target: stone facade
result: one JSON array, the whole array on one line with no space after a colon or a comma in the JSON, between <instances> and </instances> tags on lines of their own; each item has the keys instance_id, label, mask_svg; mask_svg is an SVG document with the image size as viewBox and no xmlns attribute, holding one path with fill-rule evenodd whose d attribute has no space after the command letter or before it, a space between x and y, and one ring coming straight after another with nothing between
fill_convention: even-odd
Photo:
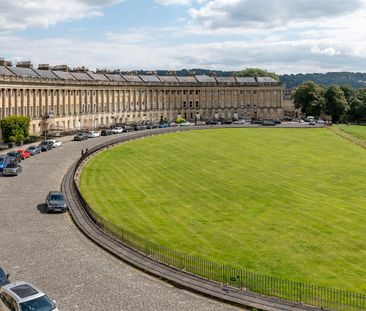
<instances>
[{"instance_id":1,"label":"stone facade","mask_svg":"<svg viewBox=\"0 0 366 311\"><path fill-rule=\"evenodd\" d=\"M39 135L45 130L58 131L98 128L110 126L117 124L123 124L143 122L158 122L162 120L172 121L180 116L190 121L200 120L223 119L281 118L283 114L283 86L271 78L224 78L204 76L195 76L185 77L149 75L145 76L98 73L85 71L74 72L14 67L0 65L0 118L12 115L25 115L31 118L31 134Z\"/></svg>"}]
</instances>

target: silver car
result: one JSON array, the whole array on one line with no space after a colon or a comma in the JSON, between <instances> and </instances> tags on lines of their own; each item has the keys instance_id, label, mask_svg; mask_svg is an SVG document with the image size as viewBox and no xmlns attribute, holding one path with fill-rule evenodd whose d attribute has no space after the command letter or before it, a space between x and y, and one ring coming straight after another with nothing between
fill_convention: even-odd
<instances>
[{"instance_id":1,"label":"silver car","mask_svg":"<svg viewBox=\"0 0 366 311\"><path fill-rule=\"evenodd\" d=\"M41 148L38 144L38 146L36 145L32 145L28 147L27 150L30 154L32 156L36 155L37 154L42 152Z\"/></svg>"},{"instance_id":2,"label":"silver car","mask_svg":"<svg viewBox=\"0 0 366 311\"><path fill-rule=\"evenodd\" d=\"M50 300L45 293L33 285L29 283L23 282L16 282L8 284L2 287L0 291L0 311L11 311L15 310L22 311L59 311L59 309L55 306L55 302Z\"/></svg>"},{"instance_id":3,"label":"silver car","mask_svg":"<svg viewBox=\"0 0 366 311\"><path fill-rule=\"evenodd\" d=\"M46 209L48 213L53 212L65 212L68 208L65 198L62 192L54 191L50 191L46 199Z\"/></svg>"},{"instance_id":4,"label":"silver car","mask_svg":"<svg viewBox=\"0 0 366 311\"><path fill-rule=\"evenodd\" d=\"M20 164L13 161L12 161L3 168L3 176L17 176L21 171L22 173L22 166Z\"/></svg>"}]
</instances>

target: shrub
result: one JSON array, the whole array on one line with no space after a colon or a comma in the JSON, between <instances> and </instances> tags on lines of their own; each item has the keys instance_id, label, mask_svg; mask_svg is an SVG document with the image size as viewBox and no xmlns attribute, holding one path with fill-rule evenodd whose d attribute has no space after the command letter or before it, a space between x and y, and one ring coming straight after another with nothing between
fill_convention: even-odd
<instances>
[{"instance_id":1,"label":"shrub","mask_svg":"<svg viewBox=\"0 0 366 311\"><path fill-rule=\"evenodd\" d=\"M174 121L178 124L184 123L187 121L183 118L178 118Z\"/></svg>"},{"instance_id":2,"label":"shrub","mask_svg":"<svg viewBox=\"0 0 366 311\"><path fill-rule=\"evenodd\" d=\"M4 141L9 142L11 142L9 137L13 137L15 143L16 142L22 141L25 139L29 136L29 132L30 118L25 116L10 116L1 120L1 123L0 123L3 135Z\"/></svg>"}]
</instances>

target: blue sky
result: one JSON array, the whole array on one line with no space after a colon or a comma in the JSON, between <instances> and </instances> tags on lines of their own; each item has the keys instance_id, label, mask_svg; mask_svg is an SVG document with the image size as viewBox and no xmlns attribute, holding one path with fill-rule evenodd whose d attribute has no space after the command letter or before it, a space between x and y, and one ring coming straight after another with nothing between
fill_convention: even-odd
<instances>
[{"instance_id":1,"label":"blue sky","mask_svg":"<svg viewBox=\"0 0 366 311\"><path fill-rule=\"evenodd\" d=\"M219 70L240 70L247 67L258 67L281 73L344 71L366 71L366 0L159 0L0 0L0 55L14 62L21 60L31 60L35 66L40 63L48 63L52 65L67 64L72 67L86 66L92 69L101 68L129 70L140 69L154 70L159 69L177 70L183 68L203 68Z\"/></svg>"}]
</instances>

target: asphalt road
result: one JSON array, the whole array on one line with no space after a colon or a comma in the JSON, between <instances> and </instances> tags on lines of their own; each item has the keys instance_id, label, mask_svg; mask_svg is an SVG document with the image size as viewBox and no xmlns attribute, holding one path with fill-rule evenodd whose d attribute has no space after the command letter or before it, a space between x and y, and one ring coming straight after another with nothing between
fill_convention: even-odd
<instances>
[{"instance_id":1,"label":"asphalt road","mask_svg":"<svg viewBox=\"0 0 366 311\"><path fill-rule=\"evenodd\" d=\"M44 203L47 193L51 190L59 190L63 176L71 165L80 155L82 148L90 148L99 143L117 137L113 136L90 139L82 142L65 141L62 147L35 156L22 162L23 172L17 177L0 177L0 266L11 275L11 280L22 280L29 281L43 290L56 301L60 310L97 310L102 311L129 310L238 310L237 308L178 289L166 283L145 274L121 262L99 248L87 239L73 224L68 213L62 214L44 214Z\"/></svg>"}]
</instances>

